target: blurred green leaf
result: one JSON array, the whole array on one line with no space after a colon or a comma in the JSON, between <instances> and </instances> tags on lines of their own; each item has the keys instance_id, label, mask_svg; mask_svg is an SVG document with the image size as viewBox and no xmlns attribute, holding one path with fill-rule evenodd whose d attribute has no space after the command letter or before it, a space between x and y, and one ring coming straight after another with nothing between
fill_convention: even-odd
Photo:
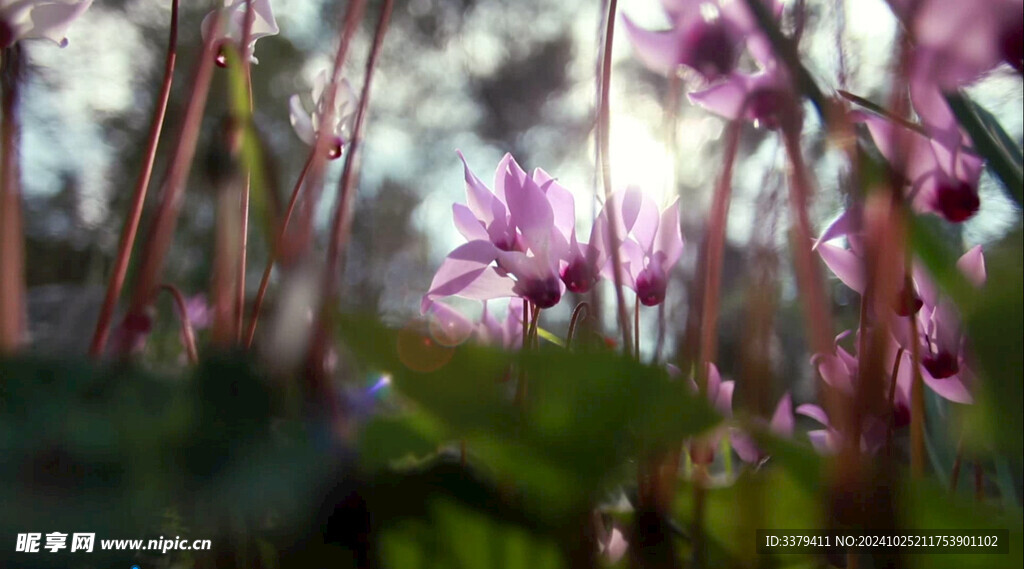
<instances>
[{"instance_id":1,"label":"blurred green leaf","mask_svg":"<svg viewBox=\"0 0 1024 569\"><path fill-rule=\"evenodd\" d=\"M437 498L431 500L426 519L409 520L385 531L381 537L382 566L407 568L448 567L464 569L558 569L564 566L560 550L554 541L529 532L517 526L497 521L483 513L471 510L447 499Z\"/></svg>"},{"instance_id":2,"label":"blurred green leaf","mask_svg":"<svg viewBox=\"0 0 1024 569\"><path fill-rule=\"evenodd\" d=\"M705 401L692 394L684 382L672 381L664 370L643 365L616 354L567 352L559 349L544 349L517 355L482 346L464 345L454 348L442 346L410 329L392 331L371 322L346 318L341 322L341 337L364 362L391 373L395 388L443 426L451 440L466 440L470 455L479 457L482 463L522 485L528 498L553 516L566 515L593 500L604 486L621 477L631 458L654 451L712 426L718 419ZM513 404L511 393L521 371L527 379L527 396L523 406ZM423 441L409 440L414 446Z\"/></svg>"},{"instance_id":3,"label":"blurred green leaf","mask_svg":"<svg viewBox=\"0 0 1024 569\"><path fill-rule=\"evenodd\" d=\"M1021 150L1010 136L1004 130L994 115L973 101L963 93L947 94L947 99L960 124L970 136L975 148L1002 182L1007 195L1020 207L1024 202L1024 157Z\"/></svg>"},{"instance_id":4,"label":"blurred green leaf","mask_svg":"<svg viewBox=\"0 0 1024 569\"><path fill-rule=\"evenodd\" d=\"M1024 268L1022 264L1022 234L1019 229L998 246L989 249L986 253L988 280L980 299L966 318L967 331L972 351L977 358L980 394L979 401L970 411L971 424L981 429L979 442L995 445L998 450L1020 460L1024 446L1024 411L1021 404L1024 399L1024 302Z\"/></svg>"},{"instance_id":5,"label":"blurred green leaf","mask_svg":"<svg viewBox=\"0 0 1024 569\"><path fill-rule=\"evenodd\" d=\"M951 492L931 480L922 479L909 481L903 485L903 515L902 526L908 529L933 530L954 529L1004 529L1009 531L1009 555L937 554L933 555L917 554L906 557L916 567L940 569L946 567L953 569L1004 567L1020 567L1024 561L1024 528L1019 510L1006 511L985 503L981 503Z\"/></svg>"}]
</instances>

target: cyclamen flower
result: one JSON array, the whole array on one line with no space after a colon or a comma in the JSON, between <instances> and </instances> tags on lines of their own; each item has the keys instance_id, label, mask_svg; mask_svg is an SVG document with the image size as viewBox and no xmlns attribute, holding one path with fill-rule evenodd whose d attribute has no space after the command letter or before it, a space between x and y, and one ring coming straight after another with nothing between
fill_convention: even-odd
<instances>
[{"instance_id":1,"label":"cyclamen flower","mask_svg":"<svg viewBox=\"0 0 1024 569\"><path fill-rule=\"evenodd\" d=\"M467 188L467 206L456 204L453 209L456 226L469 242L453 250L439 268L421 304L421 311L426 312L434 298L454 295L477 300L514 296L524 298L542 309L556 305L566 288L558 275L569 250L565 229L573 223L572 202L557 198L565 190L542 170L536 170L531 178L509 154L499 164L492 193L471 171L463 158Z\"/></svg>"},{"instance_id":2,"label":"cyclamen flower","mask_svg":"<svg viewBox=\"0 0 1024 569\"><path fill-rule=\"evenodd\" d=\"M72 22L90 7L94 0L0 0L0 49L6 49L21 39L48 39L63 47L67 44L66 32Z\"/></svg>"},{"instance_id":3,"label":"cyclamen flower","mask_svg":"<svg viewBox=\"0 0 1024 569\"><path fill-rule=\"evenodd\" d=\"M686 66L698 72L708 81L714 81L734 71L747 41L760 44L756 49L763 47L763 39L756 22L743 1L700 0L662 0L662 8L671 22L671 28L661 31L651 31L638 27L627 15L622 17L624 29L639 59L653 71L663 74L675 73L679 66ZM769 9L778 15L782 5L772 0Z\"/></svg>"},{"instance_id":4,"label":"cyclamen flower","mask_svg":"<svg viewBox=\"0 0 1024 569\"><path fill-rule=\"evenodd\" d=\"M909 187L909 196L916 211L934 213L953 223L959 223L973 216L980 207L978 188L984 161L972 150L968 139L961 133L954 117L936 86L923 77L917 77L911 84L912 101L927 134L901 126L897 126L885 118L869 113L861 114L875 144L886 159L894 164L901 159L904 178ZM894 148L894 141L900 145Z\"/></svg>"},{"instance_id":5,"label":"cyclamen flower","mask_svg":"<svg viewBox=\"0 0 1024 569\"><path fill-rule=\"evenodd\" d=\"M915 266L912 271L912 290L902 290L893 302L894 314L899 317L892 320L893 341L904 349L901 364L901 390L908 396L911 376L902 372L912 368L911 355L916 341L921 357L921 375L925 384L943 398L960 403L973 402L968 386L973 382L973 376L964 364L965 348L957 312L949 300L941 297L926 272ZM862 295L866 286L859 235L849 233L848 238L851 248L847 249L819 241L816 248L826 264L843 283ZM855 374L856 359L839 348L836 355L827 358L840 358L845 362L842 366L826 359L825 369L819 362L819 368L825 381L843 388ZM969 281L979 287L984 284L986 277L982 248L978 246L968 251L958 260L957 267ZM826 232L830 239L841 236L845 232L831 227ZM912 337L909 317L917 320L918 338ZM833 226L846 225L846 221L837 221Z\"/></svg>"},{"instance_id":6,"label":"cyclamen flower","mask_svg":"<svg viewBox=\"0 0 1024 569\"><path fill-rule=\"evenodd\" d=\"M221 42L221 47L216 60L217 65L223 67L227 65L223 50L223 42L241 43L245 35L246 17L246 0L223 0L223 4L218 22L218 30L211 30L217 10L210 12L204 19L201 25L203 39L208 41L210 32L216 34L214 41ZM270 0L252 0L253 20L249 36L249 44L245 50L245 56L249 57L251 62L259 63L254 54L256 41L261 38L278 34L279 29L270 4Z\"/></svg>"},{"instance_id":7,"label":"cyclamen flower","mask_svg":"<svg viewBox=\"0 0 1024 569\"><path fill-rule=\"evenodd\" d=\"M894 10L910 31L916 45L914 53L915 67L932 78L944 89L954 89L976 79L1002 62L1006 62L1019 72L1024 72L1024 5L1021 0L890 0Z\"/></svg>"},{"instance_id":8,"label":"cyclamen flower","mask_svg":"<svg viewBox=\"0 0 1024 569\"><path fill-rule=\"evenodd\" d=\"M622 240L620 246L620 274L623 284L636 292L641 303L647 306L656 306L665 300L669 273L681 256L684 245L679 222L678 199L674 200L660 212L652 199L634 185L624 190L613 195L617 220L617 234ZM598 234L604 237L605 245L610 251L610 234L603 225L607 223L607 214L603 213L599 222ZM603 272L608 279L614 280L613 268L610 259L605 263Z\"/></svg>"},{"instance_id":9,"label":"cyclamen flower","mask_svg":"<svg viewBox=\"0 0 1024 569\"><path fill-rule=\"evenodd\" d=\"M323 70L316 76L311 93L314 109L312 113L307 112L298 94L289 98L289 117L291 125L301 140L311 146L316 144L316 139L323 126L326 104L326 90L329 80L328 70ZM356 96L348 81L343 78L338 84L335 92L334 107L331 124L328 130L329 141L328 150L328 159L339 158L350 137L349 123L356 110Z\"/></svg>"}]
</instances>

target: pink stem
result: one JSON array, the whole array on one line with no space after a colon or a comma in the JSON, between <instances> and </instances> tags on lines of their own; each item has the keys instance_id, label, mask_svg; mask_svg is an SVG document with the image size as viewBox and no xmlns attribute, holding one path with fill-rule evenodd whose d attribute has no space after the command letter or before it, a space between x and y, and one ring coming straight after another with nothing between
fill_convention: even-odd
<instances>
[{"instance_id":1,"label":"pink stem","mask_svg":"<svg viewBox=\"0 0 1024 569\"><path fill-rule=\"evenodd\" d=\"M19 157L20 125L18 120L19 90L22 69L21 48L17 45L0 52L2 81L2 124L0 128L0 354L12 353L21 347L24 334L25 277L24 270L24 239L22 228Z\"/></svg>"},{"instance_id":2,"label":"pink stem","mask_svg":"<svg viewBox=\"0 0 1024 569\"><path fill-rule=\"evenodd\" d=\"M602 52L601 83L601 95L599 111L598 132L605 202L609 220L615 220L614 202L611 198L613 192L611 175L610 154L610 83L612 67L612 49L614 36L615 16L617 9L617 0L610 0L608 4L605 35ZM620 273L621 257L617 223L611 222L607 224L610 240L611 255L613 266L613 277L619 321L624 351L628 356L632 346L630 324L623 289L622 277Z\"/></svg>"},{"instance_id":3,"label":"pink stem","mask_svg":"<svg viewBox=\"0 0 1024 569\"><path fill-rule=\"evenodd\" d=\"M208 96L217 49L215 34L211 34L203 45L194 77L192 91L189 97L173 157L169 166L159 205L147 239L139 270L139 277L134 287L132 300L126 320L146 319L145 313L153 301L159 285L165 258L171 244L184 193L185 186L195 153L203 114ZM128 351L144 333L138 329L126 330L119 349L122 353ZM218 29L220 16L219 12L215 12L213 29Z\"/></svg>"},{"instance_id":4,"label":"pink stem","mask_svg":"<svg viewBox=\"0 0 1024 569\"><path fill-rule=\"evenodd\" d=\"M198 354L196 346L194 330L187 311L187 304L182 294L175 286L165 283L160 286L161 289L167 292L172 296L180 320L182 341L191 364L198 364Z\"/></svg>"},{"instance_id":5,"label":"pink stem","mask_svg":"<svg viewBox=\"0 0 1024 569\"><path fill-rule=\"evenodd\" d=\"M128 218L123 227L113 271L109 281L104 301L90 347L90 356L96 358L102 355L109 333L115 307L124 283L155 161L159 139L161 135L171 90L176 59L178 16L178 0L172 0L172 7L169 37L162 84L148 135L144 162L135 186Z\"/></svg>"}]
</instances>

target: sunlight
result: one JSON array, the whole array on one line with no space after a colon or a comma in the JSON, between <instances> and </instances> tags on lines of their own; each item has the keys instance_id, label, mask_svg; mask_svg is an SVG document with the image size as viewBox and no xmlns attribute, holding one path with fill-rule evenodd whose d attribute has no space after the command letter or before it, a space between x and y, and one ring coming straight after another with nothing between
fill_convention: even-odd
<instances>
[{"instance_id":1,"label":"sunlight","mask_svg":"<svg viewBox=\"0 0 1024 569\"><path fill-rule=\"evenodd\" d=\"M621 114L612 117L610 150L612 175L615 187L620 188L633 184L638 186L659 204L663 206L673 180L673 164L669 152L653 133L641 122L630 116Z\"/></svg>"}]
</instances>

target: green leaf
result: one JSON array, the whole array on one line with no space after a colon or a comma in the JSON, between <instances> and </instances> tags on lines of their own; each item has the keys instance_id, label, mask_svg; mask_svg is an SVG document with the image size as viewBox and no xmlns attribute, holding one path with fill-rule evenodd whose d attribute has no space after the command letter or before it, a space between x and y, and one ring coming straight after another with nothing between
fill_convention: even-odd
<instances>
[{"instance_id":1,"label":"green leaf","mask_svg":"<svg viewBox=\"0 0 1024 569\"><path fill-rule=\"evenodd\" d=\"M1001 126L995 116L962 93L947 94L947 99L960 124L970 136L975 148L986 161L991 169L1002 182L1007 195L1020 207L1024 201L1024 157L1021 150Z\"/></svg>"},{"instance_id":2,"label":"green leaf","mask_svg":"<svg viewBox=\"0 0 1024 569\"><path fill-rule=\"evenodd\" d=\"M616 354L570 352L558 349L544 349L516 355L477 345L443 346L411 329L393 331L370 321L342 318L340 336L364 363L391 374L393 387L433 419L454 440L465 440L471 456L522 486L531 504L553 516L568 515L594 500L604 487L620 478L632 459L709 428L719 420L706 402L690 392L685 382L672 381L664 370L647 366ZM521 375L527 379L526 397L521 407L514 403L510 394Z\"/></svg>"}]
</instances>

